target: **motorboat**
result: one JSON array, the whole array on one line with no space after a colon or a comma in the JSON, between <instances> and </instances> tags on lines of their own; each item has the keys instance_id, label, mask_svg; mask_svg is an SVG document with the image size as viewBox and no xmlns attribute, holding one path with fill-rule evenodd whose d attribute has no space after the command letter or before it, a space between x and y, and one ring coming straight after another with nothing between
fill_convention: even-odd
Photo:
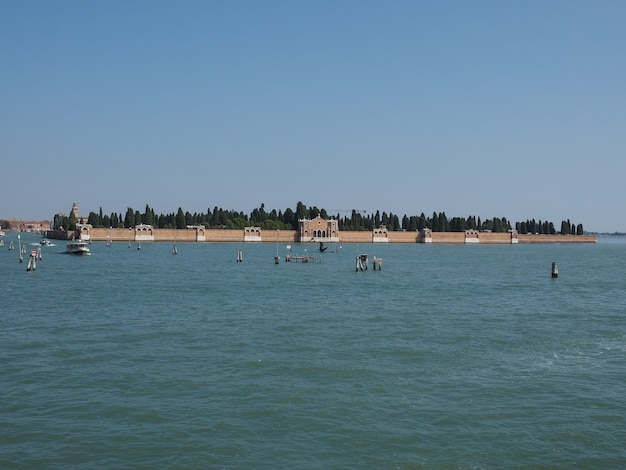
<instances>
[{"instance_id":1,"label":"motorboat","mask_svg":"<svg viewBox=\"0 0 626 470\"><path fill-rule=\"evenodd\" d=\"M42 238L40 241L40 245L45 246L51 246L51 244L50 240L46 238Z\"/></svg>"},{"instance_id":2,"label":"motorboat","mask_svg":"<svg viewBox=\"0 0 626 470\"><path fill-rule=\"evenodd\" d=\"M72 240L67 245L66 249L66 253L70 254L81 255L86 255L90 254L90 250L88 246L88 243L84 241L80 241Z\"/></svg>"}]
</instances>

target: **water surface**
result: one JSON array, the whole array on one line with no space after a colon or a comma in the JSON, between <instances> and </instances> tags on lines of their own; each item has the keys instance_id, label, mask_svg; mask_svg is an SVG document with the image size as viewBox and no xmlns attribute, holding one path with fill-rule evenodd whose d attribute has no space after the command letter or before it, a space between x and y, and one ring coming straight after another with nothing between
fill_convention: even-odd
<instances>
[{"instance_id":1,"label":"water surface","mask_svg":"<svg viewBox=\"0 0 626 470\"><path fill-rule=\"evenodd\" d=\"M320 263L285 263L286 244L215 244L177 243L178 256L172 255L172 243L142 243L141 251L125 243L92 243L90 257L65 256L63 243L44 249L36 271L29 274L6 244L17 235L8 233L0 253L0 421L0 467L268 468L622 468L626 463L626 397L624 384L626 337L626 242L602 237L595 245L344 245L338 253L333 245L322 256L314 244L293 244L293 254L321 256ZM369 253L370 270L355 273L355 255ZM383 271L372 271L372 256L383 257ZM552 261L559 262L559 279L550 278ZM23 233L25 243L37 243L37 237ZM237 248L243 249L243 263L236 263ZM274 265L277 248L283 261Z\"/></svg>"}]
</instances>

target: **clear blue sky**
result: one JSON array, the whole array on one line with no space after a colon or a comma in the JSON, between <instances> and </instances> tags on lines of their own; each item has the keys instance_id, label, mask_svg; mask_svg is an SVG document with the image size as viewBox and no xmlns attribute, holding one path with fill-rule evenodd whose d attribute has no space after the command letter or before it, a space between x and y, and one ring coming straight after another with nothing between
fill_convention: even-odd
<instances>
[{"instance_id":1,"label":"clear blue sky","mask_svg":"<svg viewBox=\"0 0 626 470\"><path fill-rule=\"evenodd\" d=\"M174 212L180 207L193 213L217 207L248 212L264 203L266 209L295 209L297 202L331 211L356 209L414 215L444 212L449 216L507 217L511 221L534 219L580 223L589 231L626 231L626 1L365 1L27 1L0 1L0 218L44 219L58 212L68 213L76 200L82 214L99 210L125 213L127 206L143 211L147 203L158 213Z\"/></svg>"}]
</instances>

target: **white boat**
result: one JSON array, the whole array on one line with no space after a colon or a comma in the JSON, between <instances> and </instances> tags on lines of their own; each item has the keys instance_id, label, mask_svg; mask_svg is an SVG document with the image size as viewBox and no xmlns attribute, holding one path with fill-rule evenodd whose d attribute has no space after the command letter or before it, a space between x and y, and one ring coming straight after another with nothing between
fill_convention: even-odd
<instances>
[{"instance_id":1,"label":"white boat","mask_svg":"<svg viewBox=\"0 0 626 470\"><path fill-rule=\"evenodd\" d=\"M72 241L68 243L66 249L66 253L71 254L82 255L86 255L91 254L87 242L81 241L72 240Z\"/></svg>"},{"instance_id":2,"label":"white boat","mask_svg":"<svg viewBox=\"0 0 626 470\"><path fill-rule=\"evenodd\" d=\"M50 246L51 244L50 240L46 238L42 238L40 241L40 245L45 246Z\"/></svg>"},{"instance_id":3,"label":"white boat","mask_svg":"<svg viewBox=\"0 0 626 470\"><path fill-rule=\"evenodd\" d=\"M0 230L0 236L5 236L6 235L4 231Z\"/></svg>"}]
</instances>

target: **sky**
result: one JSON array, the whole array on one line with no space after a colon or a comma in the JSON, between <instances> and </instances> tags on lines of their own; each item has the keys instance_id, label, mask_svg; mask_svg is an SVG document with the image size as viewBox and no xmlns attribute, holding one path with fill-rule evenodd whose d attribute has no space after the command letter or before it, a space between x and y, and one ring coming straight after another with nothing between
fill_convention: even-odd
<instances>
[{"instance_id":1,"label":"sky","mask_svg":"<svg viewBox=\"0 0 626 470\"><path fill-rule=\"evenodd\" d=\"M58 212L68 214L75 200L82 216L94 211L125 213L128 207L143 211L147 203L156 213L203 212L216 207L249 213L255 208L294 210L299 202L335 213L386 211L401 216L445 212L448 217L505 217L512 222L530 219L582 224L587 231L626 232L626 27L626 2L621 0L435 1L404 0L228 1L0 1L0 219L49 220Z\"/></svg>"}]
</instances>

